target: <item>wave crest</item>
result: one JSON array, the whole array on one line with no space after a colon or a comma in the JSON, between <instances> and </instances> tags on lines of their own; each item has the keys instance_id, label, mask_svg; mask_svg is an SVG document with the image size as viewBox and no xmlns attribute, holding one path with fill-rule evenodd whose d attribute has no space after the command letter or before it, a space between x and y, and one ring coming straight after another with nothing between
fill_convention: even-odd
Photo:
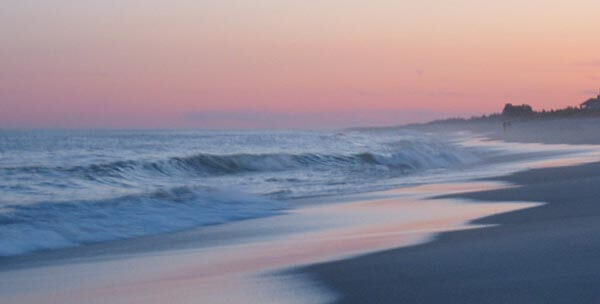
<instances>
[{"instance_id":1,"label":"wave crest","mask_svg":"<svg viewBox=\"0 0 600 304\"><path fill-rule=\"evenodd\" d=\"M6 171L53 175L75 175L89 179L109 177L125 178L132 174L156 174L168 176L186 174L205 176L225 175L255 172L270 172L312 168L329 169L361 170L367 167L376 166L387 169L414 170L444 167L465 163L473 160L473 155L459 150L446 147L438 150L430 147L426 149L417 149L413 147L394 152L383 154L367 152L346 155L338 154L302 153L301 154L283 153L243 154L226 154L222 155L202 153L186 157L174 157L166 160L150 161L138 161L130 160L84 166L66 167L31 167L1 168Z\"/></svg>"}]
</instances>

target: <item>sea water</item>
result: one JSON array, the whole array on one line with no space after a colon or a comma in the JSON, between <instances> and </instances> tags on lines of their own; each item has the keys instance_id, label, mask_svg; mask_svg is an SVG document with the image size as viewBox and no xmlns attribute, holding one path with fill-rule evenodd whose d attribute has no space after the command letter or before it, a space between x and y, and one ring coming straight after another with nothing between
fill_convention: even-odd
<instances>
[{"instance_id":1,"label":"sea water","mask_svg":"<svg viewBox=\"0 0 600 304\"><path fill-rule=\"evenodd\" d=\"M273 132L251 131L189 130L0 130L0 256L18 255L38 250L76 246L92 242L129 238L224 223L237 220L273 215L295 206L298 198L340 195L386 189L411 181L411 176L452 170L481 161L482 148L465 146L453 138L407 130L367 131L281 131Z\"/></svg>"}]
</instances>

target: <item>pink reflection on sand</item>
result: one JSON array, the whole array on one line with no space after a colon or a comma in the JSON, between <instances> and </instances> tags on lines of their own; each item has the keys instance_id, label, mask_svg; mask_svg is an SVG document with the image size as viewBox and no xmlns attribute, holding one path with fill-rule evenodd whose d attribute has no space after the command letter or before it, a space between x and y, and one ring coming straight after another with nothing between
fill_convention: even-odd
<instances>
[{"instance_id":1,"label":"pink reflection on sand","mask_svg":"<svg viewBox=\"0 0 600 304\"><path fill-rule=\"evenodd\" d=\"M512 202L496 203L474 203L450 199L432 200L426 198L434 194L493 189L504 186L501 183L475 183L443 184L420 186L386 192L387 198L345 203L321 205L298 209L287 215L250 221L249 224L272 225L275 229L288 221L306 221L320 228L315 230L279 234L277 238L267 240L253 239L230 245L216 246L184 251L175 251L147 256L139 255L129 259L106 261L77 265L53 266L53 277L39 276L40 269L32 269L13 274L13 278L36 276L42 278L34 283L44 285L46 280L57 280L69 287L46 289L37 287L29 289L35 291L15 296L18 303L39 303L51 297L52 301L60 303L254 303L318 302L332 297L327 294L306 286L307 282L288 277L282 284L283 276L271 275L275 271L306 264L333 260L393 248L418 244L428 241L439 232L483 227L468 224L468 221L489 215L537 206L537 203Z\"/></svg>"}]
</instances>

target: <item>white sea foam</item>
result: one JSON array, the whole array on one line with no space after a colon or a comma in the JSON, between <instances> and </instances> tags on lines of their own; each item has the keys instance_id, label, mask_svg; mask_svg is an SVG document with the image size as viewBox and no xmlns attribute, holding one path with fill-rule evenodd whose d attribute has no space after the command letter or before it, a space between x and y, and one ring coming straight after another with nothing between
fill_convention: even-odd
<instances>
[{"instance_id":1,"label":"white sea foam","mask_svg":"<svg viewBox=\"0 0 600 304\"><path fill-rule=\"evenodd\" d=\"M447 169L479 161L477 149L466 148L444 139L413 132L350 132L340 133L318 132L271 132L105 131L99 132L67 131L11 132L0 133L0 234L0 255L15 255L39 250L75 246L85 243L137 237L248 218L272 215L292 205L288 200L294 198L370 191L395 186L394 179L433 169Z\"/></svg>"},{"instance_id":2,"label":"white sea foam","mask_svg":"<svg viewBox=\"0 0 600 304\"><path fill-rule=\"evenodd\" d=\"M46 202L27 205L6 205L0 216L0 256L15 255L38 250L75 246L86 243L128 238L174 231L197 226L217 224L235 220L265 216L275 214L285 207L283 203L243 193L232 191L225 192L199 188L180 187L174 189L162 190L149 194L130 195L106 200L92 201Z\"/></svg>"}]
</instances>

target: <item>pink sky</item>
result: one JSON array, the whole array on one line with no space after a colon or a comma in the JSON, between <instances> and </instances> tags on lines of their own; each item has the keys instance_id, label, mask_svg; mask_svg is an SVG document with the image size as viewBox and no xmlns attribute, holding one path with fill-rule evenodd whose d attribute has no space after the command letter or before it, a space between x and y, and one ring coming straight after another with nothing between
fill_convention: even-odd
<instances>
[{"instance_id":1,"label":"pink sky","mask_svg":"<svg viewBox=\"0 0 600 304\"><path fill-rule=\"evenodd\" d=\"M65 1L8 0L2 3L0 35L0 127L253 127L308 128L395 124L452 116L467 116L500 110L505 102L528 103L537 108L554 108L576 104L595 94L600 86L600 1L581 0L476 1L472 0L370 1L347 0L303 1L282 0L236 1L227 0Z\"/></svg>"}]
</instances>

